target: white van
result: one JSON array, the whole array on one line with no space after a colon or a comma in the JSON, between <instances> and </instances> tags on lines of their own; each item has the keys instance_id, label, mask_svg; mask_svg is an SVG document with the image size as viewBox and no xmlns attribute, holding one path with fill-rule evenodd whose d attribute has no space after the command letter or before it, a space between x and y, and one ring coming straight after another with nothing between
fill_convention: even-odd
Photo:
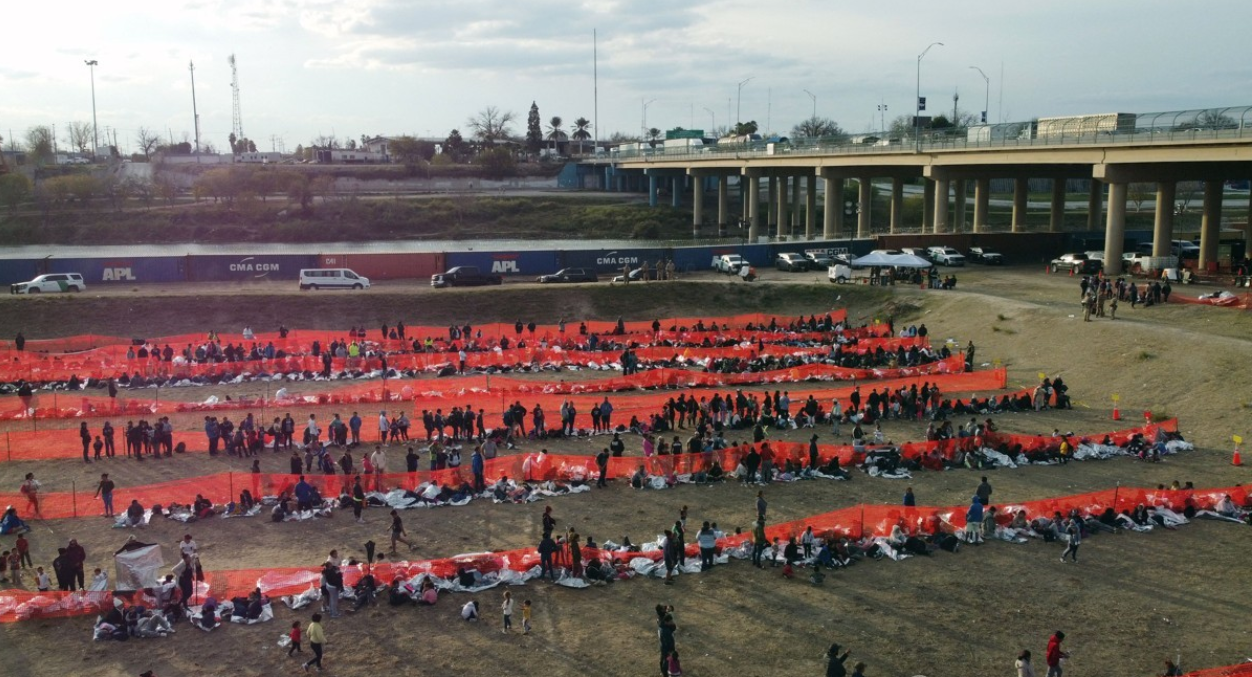
<instances>
[{"instance_id":1,"label":"white van","mask_svg":"<svg viewBox=\"0 0 1252 677\"><path fill-rule=\"evenodd\" d=\"M349 269L339 269L301 269L299 276L299 289L304 290L312 290L338 288L359 289L366 289L370 287L370 280Z\"/></svg>"}]
</instances>

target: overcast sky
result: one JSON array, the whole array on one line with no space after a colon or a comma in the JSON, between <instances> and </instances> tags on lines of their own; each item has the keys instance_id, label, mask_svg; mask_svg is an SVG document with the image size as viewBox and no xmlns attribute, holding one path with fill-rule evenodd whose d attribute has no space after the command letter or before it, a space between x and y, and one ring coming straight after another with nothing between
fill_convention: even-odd
<instances>
[{"instance_id":1,"label":"overcast sky","mask_svg":"<svg viewBox=\"0 0 1252 677\"><path fill-rule=\"evenodd\" d=\"M878 128L880 102L887 105L886 119L912 112L918 53L939 40L922 63L921 87L932 112L951 110L953 92L959 90L961 110L981 111L986 88L974 65L990 76L990 113L992 120L1100 112L1140 112L1252 104L1252 64L1247 47L1252 5L1248 0L1209 0L1197 4L1151 0L1062 0L984 3L691 0L407 0L129 0L118 2L5 2L0 47L0 135L21 137L29 126L55 123L61 143L68 121L91 121L90 73L83 59L94 59L99 129L116 129L122 149L132 149L139 126L179 139L194 129L188 62L193 60L202 139L223 147L232 127L229 54L238 58L243 130L264 151L279 137L289 151L323 133L344 139L377 134L445 135L486 105L516 112L515 133L523 133L530 103L536 101L545 124L551 116L594 119L592 32L599 31L599 136L640 132L646 100L648 128L721 126L735 118L737 84L743 80L740 118L783 133L812 113L814 94L818 115L833 118L851 132Z\"/></svg>"}]
</instances>

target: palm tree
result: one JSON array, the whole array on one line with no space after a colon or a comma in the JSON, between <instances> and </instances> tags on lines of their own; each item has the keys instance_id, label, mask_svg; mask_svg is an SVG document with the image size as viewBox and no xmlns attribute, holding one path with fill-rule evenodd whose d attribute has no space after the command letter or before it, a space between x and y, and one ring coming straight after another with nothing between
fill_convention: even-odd
<instances>
[{"instance_id":1,"label":"palm tree","mask_svg":"<svg viewBox=\"0 0 1252 677\"><path fill-rule=\"evenodd\" d=\"M574 131L572 135L572 139L579 141L579 152L582 153L582 142L591 138L591 133L588 131L591 126L591 122L583 117L579 117L574 122Z\"/></svg>"},{"instance_id":2,"label":"palm tree","mask_svg":"<svg viewBox=\"0 0 1252 677\"><path fill-rule=\"evenodd\" d=\"M559 116L553 116L550 120L548 137L553 143L553 150L556 151L558 143L563 135L563 119Z\"/></svg>"},{"instance_id":3,"label":"palm tree","mask_svg":"<svg viewBox=\"0 0 1252 677\"><path fill-rule=\"evenodd\" d=\"M649 141L651 146L655 147L657 142L662 138L662 132L657 128L650 128L647 133L647 137Z\"/></svg>"}]
</instances>

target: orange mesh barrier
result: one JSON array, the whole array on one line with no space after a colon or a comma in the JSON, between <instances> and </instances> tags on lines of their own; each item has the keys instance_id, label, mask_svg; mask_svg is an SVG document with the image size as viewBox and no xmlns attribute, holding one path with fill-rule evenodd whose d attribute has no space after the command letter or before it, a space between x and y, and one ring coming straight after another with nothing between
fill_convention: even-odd
<instances>
[{"instance_id":1,"label":"orange mesh barrier","mask_svg":"<svg viewBox=\"0 0 1252 677\"><path fill-rule=\"evenodd\" d=\"M118 487L113 500L119 511L134 498L144 505L177 503L188 504L199 494L219 505L236 499L242 489L249 489L256 497L279 494L293 489L297 476L284 474L221 473L136 487ZM531 481L585 479L599 475L592 456L529 453L486 460L483 473L488 482L504 477ZM609 459L608 477L627 479L642 465L651 475L666 476L708 471L716 461L727 472L733 471L750 448L747 444L713 453L619 457ZM54 519L93 515L97 511L93 486L66 492L44 492L39 495L39 514L21 493L0 493L0 503L15 505L23 517ZM468 449L459 468L411 473L391 473L369 476L368 490L414 489L427 481L456 488L472 479ZM803 443L767 442L753 446L759 450L768 445L776 467L783 467L786 459L807 466L809 446ZM918 458L936 452L949 456L963 440L899 444L900 453L908 458ZM306 477L326 498L350 491L352 476L311 474ZM843 466L862 462L863 454L846 445L818 445L819 459L822 464L837 456ZM995 441L1021 445L1026 449L1058 448L1061 438L996 434ZM1115 444L1125 444L1133 434L1142 434L1150 440L1158 429L1176 431L1175 419L1155 424L1109 433ZM398 452L393 452L388 464L395 466L405 462ZM1085 436L1103 438L1104 434Z\"/></svg>"},{"instance_id":2,"label":"orange mesh barrier","mask_svg":"<svg viewBox=\"0 0 1252 677\"><path fill-rule=\"evenodd\" d=\"M119 346L123 355L132 342L129 338L94 335L79 335L54 339L26 340L25 352L52 353L67 353ZM751 324L767 327L772 321L784 329L797 318L757 313L732 316L718 316L699 318L668 318L656 320L665 332L671 327L684 327L693 328L700 324L726 326L737 329ZM307 345L318 339L324 345L331 340L349 335L348 330L291 330L287 339L297 338ZM517 337L515 324L495 323L471 326L475 334L481 331L484 338ZM188 344L198 344L206 339L207 332L148 338L149 342L161 345L182 346ZM406 327L405 333L407 338L447 337L449 327L413 325ZM622 322L624 331L630 334L652 335L652 320ZM617 322L586 321L588 333L610 334L617 328ZM558 324L536 325L535 335L539 336L560 334ZM255 333L255 341L279 343L284 340L277 332ZM242 334L221 333L217 335L222 342L239 343L245 341ZM833 323L845 322L847 318L846 308L829 312ZM366 338L381 338L381 327L366 328ZM566 333L579 332L579 322L566 322ZM0 341L0 349L16 351L13 341ZM530 335L524 327L521 335Z\"/></svg>"},{"instance_id":3,"label":"orange mesh barrier","mask_svg":"<svg viewBox=\"0 0 1252 677\"><path fill-rule=\"evenodd\" d=\"M809 527L821 538L839 537L887 536L897 523L913 534L948 531L961 525L965 506L918 506L912 508L863 504L769 527L765 531L768 539L797 537ZM1138 496L1145 497L1154 504L1181 510L1188 504L1200 509L1211 508L1217 498L1229 494L1236 503L1243 504L1247 498L1246 489L1236 486L1195 492L1181 491L1155 492L1144 489L1116 489L1003 506L1015 510L1025 510L1029 516L1048 515L1057 510L1076 509L1085 514L1099 513L1107 507L1133 507ZM435 560L381 564L375 567L375 576L384 583L397 576L412 577L422 572L450 579L461 565L486 573L504 570L527 571L538 565L538 555L534 547L508 551L467 555ZM317 568L276 568L210 572L207 576L212 593L223 598L249 594L256 586L269 596L297 594L318 583ZM8 590L0 593L0 623L34 618L61 617L97 613L100 604L109 602L108 596L59 592L42 593ZM606 560L641 557L657 559L661 553L622 553L588 550L583 558L600 557ZM719 538L718 548L734 547L749 541L753 537L747 533ZM345 581L349 586L358 580L362 572L358 566L345 569ZM687 544L689 557L696 554L696 544ZM1198 672L1209 677L1228 673Z\"/></svg>"}]
</instances>

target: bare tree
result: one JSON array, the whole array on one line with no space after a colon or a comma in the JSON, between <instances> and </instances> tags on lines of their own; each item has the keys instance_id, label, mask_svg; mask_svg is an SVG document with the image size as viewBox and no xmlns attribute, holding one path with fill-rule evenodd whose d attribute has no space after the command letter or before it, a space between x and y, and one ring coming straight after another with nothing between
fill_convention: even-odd
<instances>
[{"instance_id":1,"label":"bare tree","mask_svg":"<svg viewBox=\"0 0 1252 677\"><path fill-rule=\"evenodd\" d=\"M47 126L35 126L26 131L26 146L28 154L36 165L40 165L54 161L52 137L52 129Z\"/></svg>"},{"instance_id":2,"label":"bare tree","mask_svg":"<svg viewBox=\"0 0 1252 677\"><path fill-rule=\"evenodd\" d=\"M71 145L78 150L79 153L86 153L93 140L93 128L89 123L77 121L70 121L68 132Z\"/></svg>"},{"instance_id":3,"label":"bare tree","mask_svg":"<svg viewBox=\"0 0 1252 677\"><path fill-rule=\"evenodd\" d=\"M812 117L799 123L792 128L791 135L795 137L814 139L838 139L844 136L843 130L832 118Z\"/></svg>"},{"instance_id":4,"label":"bare tree","mask_svg":"<svg viewBox=\"0 0 1252 677\"><path fill-rule=\"evenodd\" d=\"M145 127L141 127L137 130L136 137L136 142L140 148L146 160L150 160L151 153L153 152L161 140L160 136Z\"/></svg>"},{"instance_id":5,"label":"bare tree","mask_svg":"<svg viewBox=\"0 0 1252 677\"><path fill-rule=\"evenodd\" d=\"M509 139L510 133L510 127L516 116L510 111L502 111L494 106L487 106L476 115L468 120L467 124L474 133L475 137L486 147L493 147L496 142Z\"/></svg>"}]
</instances>

